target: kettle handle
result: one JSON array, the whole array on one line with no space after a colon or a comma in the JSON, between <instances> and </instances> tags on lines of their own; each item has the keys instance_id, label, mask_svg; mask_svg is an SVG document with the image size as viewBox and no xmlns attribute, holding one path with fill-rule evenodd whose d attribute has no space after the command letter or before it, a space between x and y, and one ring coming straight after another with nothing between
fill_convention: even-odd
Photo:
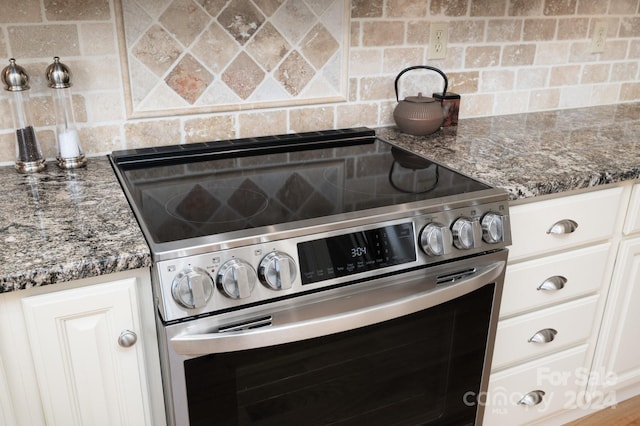
<instances>
[{"instance_id":1,"label":"kettle handle","mask_svg":"<svg viewBox=\"0 0 640 426\"><path fill-rule=\"evenodd\" d=\"M412 70L417 69L425 69L434 71L440 74L444 80L444 85L443 96L446 92L448 87L448 80L445 74L440 70L434 67L429 66L425 65L415 65L417 66L412 66L405 69L400 72L397 76L394 83L396 96L396 99L399 103L398 86L398 82L401 76L405 73Z\"/></svg>"}]
</instances>

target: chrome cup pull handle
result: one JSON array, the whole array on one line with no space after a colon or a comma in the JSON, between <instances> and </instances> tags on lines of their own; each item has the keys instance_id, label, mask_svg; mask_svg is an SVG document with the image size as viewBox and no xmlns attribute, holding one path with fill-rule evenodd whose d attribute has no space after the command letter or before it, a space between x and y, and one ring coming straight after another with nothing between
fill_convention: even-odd
<instances>
[{"instance_id":1,"label":"chrome cup pull handle","mask_svg":"<svg viewBox=\"0 0 640 426\"><path fill-rule=\"evenodd\" d=\"M531 338L529 338L528 342L533 343L548 343L554 340L557 334L557 330L550 328L546 328L548 329L543 329L534 334Z\"/></svg>"},{"instance_id":2,"label":"chrome cup pull handle","mask_svg":"<svg viewBox=\"0 0 640 426\"><path fill-rule=\"evenodd\" d=\"M555 223L551 226L547 232L547 234L552 234L556 235L567 234L575 232L578 227L578 223L573 220L569 219L564 219Z\"/></svg>"},{"instance_id":3,"label":"chrome cup pull handle","mask_svg":"<svg viewBox=\"0 0 640 426\"><path fill-rule=\"evenodd\" d=\"M518 402L519 405L525 405L530 407L535 406L541 403L545 394L545 392L541 390L534 390L529 392L522 397Z\"/></svg>"},{"instance_id":4,"label":"chrome cup pull handle","mask_svg":"<svg viewBox=\"0 0 640 426\"><path fill-rule=\"evenodd\" d=\"M552 291L557 291L563 289L568 280L562 276L553 276L548 278L537 287L537 290Z\"/></svg>"}]
</instances>

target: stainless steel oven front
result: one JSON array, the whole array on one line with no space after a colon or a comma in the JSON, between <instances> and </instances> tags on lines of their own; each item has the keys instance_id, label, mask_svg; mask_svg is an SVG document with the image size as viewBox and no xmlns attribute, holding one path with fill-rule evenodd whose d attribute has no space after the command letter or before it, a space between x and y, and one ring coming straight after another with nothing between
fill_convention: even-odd
<instances>
[{"instance_id":1,"label":"stainless steel oven front","mask_svg":"<svg viewBox=\"0 0 640 426\"><path fill-rule=\"evenodd\" d=\"M110 158L154 257L152 273L168 423L177 426L222 425L469 425L478 422L483 413L475 398L486 390L510 234L507 192L499 190L376 137L372 129L357 128L140 149L113 153Z\"/></svg>"},{"instance_id":2,"label":"stainless steel oven front","mask_svg":"<svg viewBox=\"0 0 640 426\"><path fill-rule=\"evenodd\" d=\"M415 267L415 261L401 262L398 267L341 285L242 309L166 324L158 321L170 424L183 426L218 425L478 425L484 411L475 398L486 390L507 254L506 248L436 265ZM396 258L424 256L422 252L412 253L392 253ZM351 244L345 250L371 250L371 246ZM324 244L328 252L340 250L330 244ZM358 241L351 232L346 240ZM306 243L298 243L302 251L307 250ZM253 247L257 257L266 255ZM314 248L314 257L324 257ZM309 274L310 268L302 267L303 273ZM312 241L328 241L330 237Z\"/></svg>"}]
</instances>

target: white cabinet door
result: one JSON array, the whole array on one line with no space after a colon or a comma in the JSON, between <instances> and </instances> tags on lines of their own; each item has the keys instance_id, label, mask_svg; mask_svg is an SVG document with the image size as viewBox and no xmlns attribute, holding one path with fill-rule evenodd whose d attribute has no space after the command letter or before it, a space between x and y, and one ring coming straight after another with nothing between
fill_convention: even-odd
<instances>
[{"instance_id":1,"label":"white cabinet door","mask_svg":"<svg viewBox=\"0 0 640 426\"><path fill-rule=\"evenodd\" d=\"M601 372L606 374L607 379L593 385L618 389L640 383L640 236L621 242L619 251L602 327L603 332L598 345L602 368Z\"/></svg>"},{"instance_id":2,"label":"white cabinet door","mask_svg":"<svg viewBox=\"0 0 640 426\"><path fill-rule=\"evenodd\" d=\"M138 313L135 277L123 280L24 298L22 303L47 425L71 426L76 425L108 426L121 425L141 426L151 424L143 346L139 342L128 347L119 346L118 339L121 333L127 330L140 333L140 319Z\"/></svg>"},{"instance_id":3,"label":"white cabinet door","mask_svg":"<svg viewBox=\"0 0 640 426\"><path fill-rule=\"evenodd\" d=\"M4 367L2 360L0 357L0 426L12 426L17 424L14 415L10 397L11 393L5 376Z\"/></svg>"}]
</instances>

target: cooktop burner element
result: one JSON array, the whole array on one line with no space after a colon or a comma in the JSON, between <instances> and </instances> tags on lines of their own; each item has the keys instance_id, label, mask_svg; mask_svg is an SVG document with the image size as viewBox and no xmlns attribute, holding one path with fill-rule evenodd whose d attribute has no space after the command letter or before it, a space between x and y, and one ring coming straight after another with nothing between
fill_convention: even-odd
<instances>
[{"instance_id":1,"label":"cooktop burner element","mask_svg":"<svg viewBox=\"0 0 640 426\"><path fill-rule=\"evenodd\" d=\"M367 280L378 276L436 265L503 249L510 241L507 194L378 138L372 129L357 128L150 148L114 152L109 158L150 247L154 263L152 279L159 311L164 321L187 321L196 317L230 311Z\"/></svg>"},{"instance_id":2,"label":"cooktop burner element","mask_svg":"<svg viewBox=\"0 0 640 426\"><path fill-rule=\"evenodd\" d=\"M371 209L464 193L490 188L483 184L376 138L372 129L362 129L316 132L300 135L300 142L290 135L261 138L114 152L113 158L118 166L150 238L155 243L164 243Z\"/></svg>"}]
</instances>

